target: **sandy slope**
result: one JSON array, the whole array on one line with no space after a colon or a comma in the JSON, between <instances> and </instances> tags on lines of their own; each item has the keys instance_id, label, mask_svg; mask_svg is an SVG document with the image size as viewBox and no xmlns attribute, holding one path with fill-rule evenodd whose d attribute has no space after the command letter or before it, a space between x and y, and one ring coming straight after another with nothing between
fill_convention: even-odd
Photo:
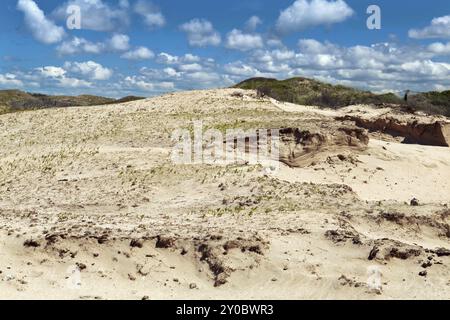
<instances>
[{"instance_id":1,"label":"sandy slope","mask_svg":"<svg viewBox=\"0 0 450 320\"><path fill-rule=\"evenodd\" d=\"M335 183L348 185L356 192L361 199L370 201L387 200L409 202L412 198L417 198L423 203L448 203L450 186L450 152L447 148L402 144L371 139L368 150L357 156L358 162L354 163L337 159L330 159L312 166L304 168L290 168L284 165L276 176L281 179L292 182ZM343 152L346 157L351 158L353 154Z\"/></svg>"},{"instance_id":2,"label":"sandy slope","mask_svg":"<svg viewBox=\"0 0 450 320\"><path fill-rule=\"evenodd\" d=\"M169 158L173 143L170 138L173 129L191 128L193 120L204 120L204 127L222 130L231 127L258 128L300 128L330 132L351 124L335 121L337 115L360 112L382 114L391 110L357 106L338 111L299 106L257 99L254 92L228 89L177 93L121 105L45 110L0 116L0 298L127 299L190 298L351 299L449 298L450 214L449 208L450 152L448 148L401 144L395 139L383 134L373 134L366 149L334 148L315 153L308 165L294 169L281 164L280 170L270 175L259 165L174 165ZM419 206L409 206L413 196L419 200Z\"/></svg>"}]
</instances>

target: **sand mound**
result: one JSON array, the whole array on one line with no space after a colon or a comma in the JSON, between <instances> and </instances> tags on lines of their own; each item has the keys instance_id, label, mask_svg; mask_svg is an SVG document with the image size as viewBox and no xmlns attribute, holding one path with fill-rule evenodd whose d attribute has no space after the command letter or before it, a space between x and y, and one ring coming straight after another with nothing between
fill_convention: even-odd
<instances>
[{"instance_id":1,"label":"sand mound","mask_svg":"<svg viewBox=\"0 0 450 320\"><path fill-rule=\"evenodd\" d=\"M299 167L310 163L316 160L320 153L328 155L330 152L352 150L358 151L363 150L367 147L369 140L368 134L363 129L348 127L342 127L329 133L325 130L313 133L309 131L302 131L296 128L280 129L280 139L282 143L280 150L280 161L292 167Z\"/></svg>"}]
</instances>

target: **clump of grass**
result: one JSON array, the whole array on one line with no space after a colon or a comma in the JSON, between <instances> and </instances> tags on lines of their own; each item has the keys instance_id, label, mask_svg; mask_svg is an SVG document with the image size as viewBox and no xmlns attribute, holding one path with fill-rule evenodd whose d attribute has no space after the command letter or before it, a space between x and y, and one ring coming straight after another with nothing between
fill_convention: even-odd
<instances>
[{"instance_id":1,"label":"clump of grass","mask_svg":"<svg viewBox=\"0 0 450 320\"><path fill-rule=\"evenodd\" d=\"M275 79L261 78L253 78L240 83L235 86L237 88L257 90L262 95L268 96L281 101L305 105L314 105L323 107L336 108L342 107L354 104L371 104L394 103L401 103L401 99L391 93L381 95L377 95L367 91L363 91L339 85L333 85L306 78L298 77L279 81Z\"/></svg>"}]
</instances>

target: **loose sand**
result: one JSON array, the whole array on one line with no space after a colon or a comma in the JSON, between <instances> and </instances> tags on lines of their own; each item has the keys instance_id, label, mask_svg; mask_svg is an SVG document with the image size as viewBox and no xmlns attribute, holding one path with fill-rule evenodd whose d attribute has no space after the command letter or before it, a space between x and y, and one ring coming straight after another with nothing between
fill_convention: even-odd
<instances>
[{"instance_id":1,"label":"loose sand","mask_svg":"<svg viewBox=\"0 0 450 320\"><path fill-rule=\"evenodd\" d=\"M355 124L335 120L340 116L372 113L374 117L392 113L392 109L355 106L336 111L280 103L275 101L257 99L254 91L218 90L183 92L120 105L45 110L0 115L0 299L367 299L450 299L450 208L450 148L400 143L399 137L373 132L366 148L356 149L342 147L321 150L311 155L311 162L295 169L282 164L277 172L269 173L261 166L242 163L227 165L174 165L169 158L174 143L170 140L173 129L192 128L192 120L203 120L205 128L300 128L328 134L344 126L353 128ZM418 206L410 205L413 198L418 200Z\"/></svg>"}]
</instances>

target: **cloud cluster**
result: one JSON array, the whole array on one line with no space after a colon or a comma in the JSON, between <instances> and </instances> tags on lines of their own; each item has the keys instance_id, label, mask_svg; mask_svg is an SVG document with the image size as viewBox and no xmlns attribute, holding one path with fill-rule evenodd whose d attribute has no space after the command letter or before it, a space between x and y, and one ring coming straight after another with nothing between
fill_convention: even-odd
<instances>
[{"instance_id":1,"label":"cloud cluster","mask_svg":"<svg viewBox=\"0 0 450 320\"><path fill-rule=\"evenodd\" d=\"M17 9L23 12L24 16L24 21L36 40L46 44L53 44L61 41L65 35L65 32L63 28L58 26L52 21L47 18L44 13L37 5L34 1L30 0L19 0L17 4Z\"/></svg>"},{"instance_id":2,"label":"cloud cluster","mask_svg":"<svg viewBox=\"0 0 450 320\"><path fill-rule=\"evenodd\" d=\"M226 45L227 48L245 51L262 48L264 45L261 35L257 34L244 33L240 30L234 29L229 33L227 34Z\"/></svg>"},{"instance_id":3,"label":"cloud cluster","mask_svg":"<svg viewBox=\"0 0 450 320\"><path fill-rule=\"evenodd\" d=\"M329 25L345 21L347 19L355 12L342 0L297 0L290 6L282 11L276 23L276 30L282 34L304 30L304 29L320 25Z\"/></svg>"},{"instance_id":4,"label":"cloud cluster","mask_svg":"<svg viewBox=\"0 0 450 320\"><path fill-rule=\"evenodd\" d=\"M0 74L0 85L7 87L21 87L23 86L23 82L20 80L18 80L16 75L9 73L5 74Z\"/></svg>"},{"instance_id":5,"label":"cloud cluster","mask_svg":"<svg viewBox=\"0 0 450 320\"><path fill-rule=\"evenodd\" d=\"M219 33L215 30L211 22L207 20L203 19L193 19L190 21L185 23L180 26L180 30L187 33L188 41L191 46L203 47L206 46L218 46L221 42L221 37Z\"/></svg>"},{"instance_id":6,"label":"cloud cluster","mask_svg":"<svg viewBox=\"0 0 450 320\"><path fill-rule=\"evenodd\" d=\"M92 42L85 39L84 38L74 37L71 39L63 42L56 48L58 55L92 54L99 54L107 52L122 52L128 50L130 47L130 39L128 35L122 34L114 34L109 38L102 42Z\"/></svg>"},{"instance_id":7,"label":"cloud cluster","mask_svg":"<svg viewBox=\"0 0 450 320\"><path fill-rule=\"evenodd\" d=\"M14 75L10 75L10 80L20 81L21 83L25 82L29 86L42 88L43 87L56 87L68 89L85 88L92 88L97 81L101 81L104 82L113 76L113 70L105 67L100 64L93 61L87 61L83 62L65 62L63 66L45 66L36 68L28 72L18 72ZM0 85L1 83L1 75L0 77Z\"/></svg>"},{"instance_id":8,"label":"cloud cluster","mask_svg":"<svg viewBox=\"0 0 450 320\"><path fill-rule=\"evenodd\" d=\"M428 50L438 55L450 55L450 42L446 43L446 44L438 42L434 43L433 43L428 46Z\"/></svg>"},{"instance_id":9,"label":"cloud cluster","mask_svg":"<svg viewBox=\"0 0 450 320\"><path fill-rule=\"evenodd\" d=\"M52 15L60 21L65 21L67 17L67 8L73 4L81 8L81 29L105 32L111 32L121 30L128 26L130 22L128 11L127 2L122 1L119 6L115 7L101 0L69 0L60 5L53 11Z\"/></svg>"},{"instance_id":10,"label":"cloud cluster","mask_svg":"<svg viewBox=\"0 0 450 320\"><path fill-rule=\"evenodd\" d=\"M339 83L361 88L369 89L378 92L382 91L412 89L417 91L438 89L446 86L450 87L450 63L434 61L440 54L433 52L430 48L421 46L417 47L401 46L391 43L381 43L370 46L359 45L348 47L344 47L328 42L322 42L312 39L301 39L298 44L298 51L290 50L285 48L272 50L258 50L252 53L246 61L238 61L225 65L224 70L237 80L241 77L258 76L263 76L283 78L295 76L313 77L326 82Z\"/></svg>"},{"instance_id":11,"label":"cloud cluster","mask_svg":"<svg viewBox=\"0 0 450 320\"><path fill-rule=\"evenodd\" d=\"M145 92L159 92L170 91L175 89L173 82L148 82L144 76L127 76L122 82L123 86L127 88L137 88Z\"/></svg>"},{"instance_id":12,"label":"cloud cluster","mask_svg":"<svg viewBox=\"0 0 450 320\"><path fill-rule=\"evenodd\" d=\"M42 84L46 82L47 79L50 83L63 88L84 88L91 87L92 83L85 80L67 76L67 71L61 67L50 66L46 66L35 69L36 73L28 76L37 80Z\"/></svg>"},{"instance_id":13,"label":"cloud cluster","mask_svg":"<svg viewBox=\"0 0 450 320\"><path fill-rule=\"evenodd\" d=\"M288 48L283 43L284 37L291 33L302 31L308 28L339 23L349 19L355 12L344 0L292 0L292 4L281 11L276 21L264 34L260 17L252 16L240 26L224 31L224 40L211 22L205 19L195 18L179 26L179 30L187 35L189 45L195 47L222 46L221 51L225 48L238 51L225 57L220 64L213 59L187 53L175 55L165 52L155 53L143 45L134 45L125 30L130 24L132 15L139 17L150 30L166 26L166 17L150 0L119 0L111 3L105 0L66 0L47 17L34 0L17 0L17 7L24 15L24 21L34 38L43 44L54 44L59 57L70 55L97 55L107 53L132 61L129 69L116 72L88 58L80 59L85 62L67 62L60 66L44 66L28 71L18 71L0 74L0 87L56 86L60 88L99 88L117 93L136 90L145 94L154 94L171 90L204 88L226 86L248 77L261 76L284 78L295 76L313 77L319 80L362 88L380 92L391 90L411 89L415 91L450 88L450 42L443 40L434 43L401 45L392 43L380 43L369 45L342 46L334 43L312 39L299 39L297 47ZM89 40L86 33L69 38L64 30L53 21L65 21L67 15L66 10L69 5L78 5L81 9L83 29L108 33L103 40ZM409 30L408 36L415 39L450 39L450 15L433 18L429 26ZM148 65L136 71L138 63Z\"/></svg>"},{"instance_id":14,"label":"cloud cluster","mask_svg":"<svg viewBox=\"0 0 450 320\"><path fill-rule=\"evenodd\" d=\"M228 76L221 73L220 67L212 58L202 58L198 56L190 54L186 54L182 56L177 56L162 52L158 55L156 60L159 64L163 65L163 69L155 68L142 68L140 71L141 76L145 77L149 81L172 81L176 83L176 89L196 89L220 86L227 86L233 83Z\"/></svg>"},{"instance_id":15,"label":"cloud cluster","mask_svg":"<svg viewBox=\"0 0 450 320\"><path fill-rule=\"evenodd\" d=\"M134 12L142 16L144 22L148 27L153 28L163 27L167 23L164 16L157 7L150 2L143 0L138 0L134 6Z\"/></svg>"},{"instance_id":16,"label":"cloud cluster","mask_svg":"<svg viewBox=\"0 0 450 320\"><path fill-rule=\"evenodd\" d=\"M66 62L64 65L64 69L87 77L92 80L106 80L110 79L113 74L113 72L111 69L104 67L100 64L93 61L89 61L85 62Z\"/></svg>"},{"instance_id":17,"label":"cloud cluster","mask_svg":"<svg viewBox=\"0 0 450 320\"><path fill-rule=\"evenodd\" d=\"M127 52L121 55L122 58L130 60L146 60L154 58L155 54L150 49L141 46L133 50Z\"/></svg>"},{"instance_id":18,"label":"cloud cluster","mask_svg":"<svg viewBox=\"0 0 450 320\"><path fill-rule=\"evenodd\" d=\"M443 38L450 38L450 15L435 18L431 21L431 25L428 26L422 29L413 29L409 30L409 37L417 39Z\"/></svg>"},{"instance_id":19,"label":"cloud cluster","mask_svg":"<svg viewBox=\"0 0 450 320\"><path fill-rule=\"evenodd\" d=\"M257 16L253 16L249 18L246 23L246 30L251 31L249 32L255 31L258 27L260 25L263 23L261 19Z\"/></svg>"}]
</instances>

